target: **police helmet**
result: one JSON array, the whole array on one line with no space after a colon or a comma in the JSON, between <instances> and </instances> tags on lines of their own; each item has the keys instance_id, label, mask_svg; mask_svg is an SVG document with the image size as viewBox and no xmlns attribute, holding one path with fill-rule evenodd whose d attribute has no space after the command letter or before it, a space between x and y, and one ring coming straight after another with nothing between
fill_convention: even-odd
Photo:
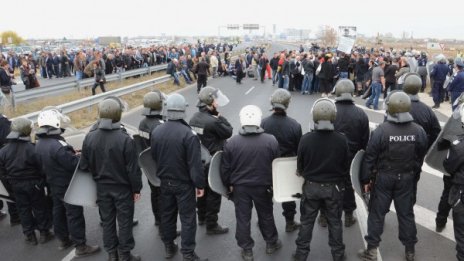
<instances>
[{"instance_id":1,"label":"police helmet","mask_svg":"<svg viewBox=\"0 0 464 261\"><path fill-rule=\"evenodd\" d=\"M355 88L354 85L352 81L348 79L341 79L336 83L335 88L335 92L336 96L335 100L338 101L345 101L345 100L349 101L353 101L353 96Z\"/></svg>"},{"instance_id":2,"label":"police helmet","mask_svg":"<svg viewBox=\"0 0 464 261\"><path fill-rule=\"evenodd\" d=\"M63 129L69 126L70 122L71 122L70 118L63 114L62 114L60 110L55 108L47 109L47 106L44 111L43 109L39 114L37 123L39 127L50 127L59 129Z\"/></svg>"},{"instance_id":3,"label":"police helmet","mask_svg":"<svg viewBox=\"0 0 464 261\"><path fill-rule=\"evenodd\" d=\"M119 105L121 109L122 112L124 112L128 110L129 108L128 104L126 103L128 102L126 102L120 98L115 96L109 96L107 97L106 97L102 100L112 100L116 101Z\"/></svg>"},{"instance_id":4,"label":"police helmet","mask_svg":"<svg viewBox=\"0 0 464 261\"><path fill-rule=\"evenodd\" d=\"M422 86L422 80L420 76L416 73L409 73L405 75L403 86L403 90L406 94L410 95L410 98L413 99L418 100L417 94L418 94Z\"/></svg>"},{"instance_id":5,"label":"police helmet","mask_svg":"<svg viewBox=\"0 0 464 261\"><path fill-rule=\"evenodd\" d=\"M386 102L387 108L387 120L393 122L401 123L413 121L413 119L409 112L411 108L411 100L409 96L404 92L399 91L391 94Z\"/></svg>"},{"instance_id":6,"label":"police helmet","mask_svg":"<svg viewBox=\"0 0 464 261\"><path fill-rule=\"evenodd\" d=\"M239 112L240 122L242 127L247 126L255 126L259 127L261 123L262 116L262 112L260 108L254 105L247 105L241 109L240 114Z\"/></svg>"},{"instance_id":7,"label":"police helmet","mask_svg":"<svg viewBox=\"0 0 464 261\"><path fill-rule=\"evenodd\" d=\"M229 99L218 89L210 86L206 86L201 89L198 95L198 99L199 99L197 106L197 107L210 106L212 105L215 100L218 107L219 106L224 106L229 103Z\"/></svg>"},{"instance_id":8,"label":"police helmet","mask_svg":"<svg viewBox=\"0 0 464 261\"><path fill-rule=\"evenodd\" d=\"M168 120L177 120L184 119L186 115L185 114L186 109L188 105L184 97L178 93L174 93L174 94L169 95L164 104L166 112L166 116Z\"/></svg>"},{"instance_id":9,"label":"police helmet","mask_svg":"<svg viewBox=\"0 0 464 261\"><path fill-rule=\"evenodd\" d=\"M99 118L102 119L108 119L112 120L113 123L118 122L121 120L122 110L121 106L116 100L112 99L103 99L99 104Z\"/></svg>"},{"instance_id":10,"label":"police helmet","mask_svg":"<svg viewBox=\"0 0 464 261\"><path fill-rule=\"evenodd\" d=\"M275 90L271 96L270 102L273 109L279 109L286 110L288 107L291 100L291 95L289 91L285 89L280 88L276 90Z\"/></svg>"},{"instance_id":11,"label":"police helmet","mask_svg":"<svg viewBox=\"0 0 464 261\"><path fill-rule=\"evenodd\" d=\"M456 59L455 57L454 64L459 67L464 68L464 62L462 58L461 57L457 57Z\"/></svg>"},{"instance_id":12,"label":"police helmet","mask_svg":"<svg viewBox=\"0 0 464 261\"><path fill-rule=\"evenodd\" d=\"M333 124L336 118L336 106L332 100L325 98L317 100L314 104L312 108L312 114L314 125L315 130L334 130L334 126Z\"/></svg>"},{"instance_id":13,"label":"police helmet","mask_svg":"<svg viewBox=\"0 0 464 261\"><path fill-rule=\"evenodd\" d=\"M32 131L32 127L33 123L31 120L24 118L17 118L12 121L11 126L11 130L7 137L7 139L17 139L21 137L29 137Z\"/></svg>"},{"instance_id":14,"label":"police helmet","mask_svg":"<svg viewBox=\"0 0 464 261\"><path fill-rule=\"evenodd\" d=\"M143 115L147 116L148 115L160 115L162 111L163 107L164 96L163 95L160 91L156 90L148 93L144 95L143 100L143 104L144 108Z\"/></svg>"}]
</instances>

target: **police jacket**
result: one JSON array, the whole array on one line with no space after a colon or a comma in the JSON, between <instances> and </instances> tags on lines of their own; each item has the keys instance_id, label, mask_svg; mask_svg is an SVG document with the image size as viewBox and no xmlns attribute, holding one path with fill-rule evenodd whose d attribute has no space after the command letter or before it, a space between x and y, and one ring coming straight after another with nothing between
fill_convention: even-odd
<instances>
[{"instance_id":1,"label":"police jacket","mask_svg":"<svg viewBox=\"0 0 464 261\"><path fill-rule=\"evenodd\" d=\"M253 186L272 186L272 161L279 156L279 144L275 137L269 134L265 133L261 130L260 133L247 133L241 132L241 134L233 136L225 145L221 163L221 179L226 186L234 185Z\"/></svg>"},{"instance_id":2,"label":"police jacket","mask_svg":"<svg viewBox=\"0 0 464 261\"><path fill-rule=\"evenodd\" d=\"M155 128L151 135L157 138L151 139L151 146L152 156L157 164L157 174L161 180L174 180L186 183L192 184L197 188L203 189L206 185L201 158L200 140L196 134L184 120L170 120L165 123Z\"/></svg>"},{"instance_id":3,"label":"police jacket","mask_svg":"<svg viewBox=\"0 0 464 261\"><path fill-rule=\"evenodd\" d=\"M139 125L139 134L144 140L144 147L141 149L145 149L149 147L150 147L150 143L151 135L152 131L158 126L164 123L164 122L161 115L149 115L142 119L142 120Z\"/></svg>"},{"instance_id":4,"label":"police jacket","mask_svg":"<svg viewBox=\"0 0 464 261\"><path fill-rule=\"evenodd\" d=\"M79 161L79 158L76 154L72 146L66 143L64 138L59 135L40 135L35 147L36 154L41 165L43 174L45 172L47 183L61 187L67 187L69 184L77 166Z\"/></svg>"},{"instance_id":5,"label":"police jacket","mask_svg":"<svg viewBox=\"0 0 464 261\"><path fill-rule=\"evenodd\" d=\"M190 120L189 124L199 137L203 145L207 148L211 155L222 149L226 140L232 136L233 129L227 119L221 116L215 116L213 112L209 111L206 106L199 107L199 112L196 112Z\"/></svg>"},{"instance_id":6,"label":"police jacket","mask_svg":"<svg viewBox=\"0 0 464 261\"><path fill-rule=\"evenodd\" d=\"M11 182L18 180L45 179L45 178L41 171L41 168L35 152L35 145L29 141L16 139L11 139L0 151L0 177L5 178Z\"/></svg>"},{"instance_id":7,"label":"police jacket","mask_svg":"<svg viewBox=\"0 0 464 261\"><path fill-rule=\"evenodd\" d=\"M464 92L464 70L460 70L462 71L459 71L450 84L448 88L449 91L451 92L455 92L460 93Z\"/></svg>"},{"instance_id":8,"label":"police jacket","mask_svg":"<svg viewBox=\"0 0 464 261\"><path fill-rule=\"evenodd\" d=\"M427 148L431 148L430 147L436 139L439 134L441 130L441 127L437 118L431 108L420 101L416 99L411 99L411 108L410 113L414 120L414 122L421 126L427 134L428 144Z\"/></svg>"},{"instance_id":9,"label":"police jacket","mask_svg":"<svg viewBox=\"0 0 464 261\"><path fill-rule=\"evenodd\" d=\"M348 170L350 162L348 142L346 136L334 131L314 131L303 135L299 144L297 158L297 172L308 181L323 183L337 183L346 180L349 176Z\"/></svg>"},{"instance_id":10,"label":"police jacket","mask_svg":"<svg viewBox=\"0 0 464 261\"><path fill-rule=\"evenodd\" d=\"M369 127L369 121L367 116L365 112L360 108L354 105L352 101L337 101L336 103L337 115L334 123L335 131L343 134L347 137L349 146L350 156L351 160L357 152L362 149L365 150L369 139L370 130Z\"/></svg>"},{"instance_id":11,"label":"police jacket","mask_svg":"<svg viewBox=\"0 0 464 261\"><path fill-rule=\"evenodd\" d=\"M99 184L124 185L130 187L133 193L139 193L142 187L141 174L138 164L138 159L135 144L133 140L124 130L119 123L111 123L111 120L104 119L99 121L97 129L90 131L86 136L83 143L80 168L91 172L95 181Z\"/></svg>"},{"instance_id":12,"label":"police jacket","mask_svg":"<svg viewBox=\"0 0 464 261\"><path fill-rule=\"evenodd\" d=\"M455 184L464 185L464 156L463 158L464 152L464 136L459 136L457 140L453 141L451 144L447 158L443 161L443 165L446 171L451 174L452 178L452 182Z\"/></svg>"},{"instance_id":13,"label":"police jacket","mask_svg":"<svg viewBox=\"0 0 464 261\"><path fill-rule=\"evenodd\" d=\"M265 132L274 136L277 140L279 144L280 153L280 157L291 157L297 155L298 146L302 133L301 125L297 121L290 117L286 116L285 112L281 111L277 111L270 116L262 120L261 126Z\"/></svg>"},{"instance_id":14,"label":"police jacket","mask_svg":"<svg viewBox=\"0 0 464 261\"><path fill-rule=\"evenodd\" d=\"M372 178L372 174L376 169L377 175L394 174L415 174L420 173L424 157L427 151L428 142L426 134L422 127L413 122L399 123L395 123L387 121L381 124L374 132L368 144L364 159L363 168L361 175L361 182L366 185Z\"/></svg>"},{"instance_id":15,"label":"police jacket","mask_svg":"<svg viewBox=\"0 0 464 261\"><path fill-rule=\"evenodd\" d=\"M6 142L6 138L10 131L11 122L10 122L8 118L1 114L0 115L0 149Z\"/></svg>"},{"instance_id":16,"label":"police jacket","mask_svg":"<svg viewBox=\"0 0 464 261\"><path fill-rule=\"evenodd\" d=\"M430 75L433 80L437 82L445 82L447 76L449 72L449 69L447 65L443 63L439 63L434 66Z\"/></svg>"}]
</instances>

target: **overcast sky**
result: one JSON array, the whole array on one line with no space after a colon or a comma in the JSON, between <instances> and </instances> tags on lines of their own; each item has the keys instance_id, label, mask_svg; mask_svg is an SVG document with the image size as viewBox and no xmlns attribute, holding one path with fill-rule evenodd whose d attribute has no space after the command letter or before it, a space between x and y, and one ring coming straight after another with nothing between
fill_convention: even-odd
<instances>
[{"instance_id":1,"label":"overcast sky","mask_svg":"<svg viewBox=\"0 0 464 261\"><path fill-rule=\"evenodd\" d=\"M11 30L15 31L24 38L63 38L90 38L111 35L116 36L165 35L218 35L218 26L230 24L258 23L265 26L267 32L272 32L272 25L276 23L278 32L285 28L310 29L315 33L321 25L341 26L357 26L358 32L369 36L390 32L396 37L400 37L403 31L413 34L415 38L431 37L435 38L464 39L464 1L452 0L427 2L423 1L393 0L384 1L342 0L319 1L301 0L268 0L264 1L252 0L170 0L166 1L152 0L109 1L103 0L24 0L8 1L4 0L0 17L0 31ZM226 29L220 28L222 36L229 34Z\"/></svg>"}]
</instances>

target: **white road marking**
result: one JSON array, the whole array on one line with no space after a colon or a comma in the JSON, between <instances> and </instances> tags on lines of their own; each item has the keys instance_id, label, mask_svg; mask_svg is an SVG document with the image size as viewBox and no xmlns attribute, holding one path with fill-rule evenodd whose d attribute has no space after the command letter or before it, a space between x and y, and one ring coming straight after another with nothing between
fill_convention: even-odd
<instances>
[{"instance_id":1,"label":"white road marking","mask_svg":"<svg viewBox=\"0 0 464 261\"><path fill-rule=\"evenodd\" d=\"M256 86L252 86L245 94L246 95L248 95L255 87Z\"/></svg>"},{"instance_id":2,"label":"white road marking","mask_svg":"<svg viewBox=\"0 0 464 261\"><path fill-rule=\"evenodd\" d=\"M430 218L436 216L436 213L430 210L420 206L416 204L414 207L415 221L416 224L426 228L427 229L452 241L455 242L454 232L453 227L454 227L453 222L453 220L449 218L447 220L447 224L444 230L440 233L435 232L435 218ZM396 208L395 210L393 203L390 208L391 211L396 213Z\"/></svg>"},{"instance_id":3,"label":"white road marking","mask_svg":"<svg viewBox=\"0 0 464 261\"><path fill-rule=\"evenodd\" d=\"M356 214L358 218L358 222L364 245L365 249L367 247L367 243L364 239L364 238L367 234L367 227L368 213L366 208L364 207L365 203L357 193L355 193L356 205L358 206L356 209ZM377 259L378 261L382 261L382 259L380 251L378 251Z\"/></svg>"},{"instance_id":4,"label":"white road marking","mask_svg":"<svg viewBox=\"0 0 464 261\"><path fill-rule=\"evenodd\" d=\"M70 253L61 260L63 261L71 261L75 256L75 250L74 248L71 252L70 250Z\"/></svg>"}]
</instances>

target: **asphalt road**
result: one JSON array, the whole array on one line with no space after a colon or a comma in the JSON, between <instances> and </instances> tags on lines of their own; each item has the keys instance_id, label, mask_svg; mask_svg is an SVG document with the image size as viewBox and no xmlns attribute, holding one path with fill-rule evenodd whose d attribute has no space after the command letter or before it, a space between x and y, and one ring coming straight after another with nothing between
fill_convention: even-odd
<instances>
[{"instance_id":1,"label":"asphalt road","mask_svg":"<svg viewBox=\"0 0 464 261\"><path fill-rule=\"evenodd\" d=\"M431 170L423 171L418 188L418 199L415 209L419 243L416 246L416 260L455 260L455 245L451 219L443 233L439 234L434 231L436 210L443 186L440 174ZM263 83L245 78L242 85L237 85L233 79L228 77L209 80L208 84L221 89L229 98L231 102L226 106L219 109L220 113L228 119L234 127L234 135L240 127L238 113L243 106L250 104L259 105L265 117L270 114L269 96L276 89L269 80ZM24 244L20 226L10 227L7 218L0 222L0 260L12 261L33 260L70 260L73 255L69 250L59 252L57 240L38 246L31 246ZM240 260L240 250L234 238L235 226L234 205L229 201L224 199L219 218L219 223L229 227L231 231L226 235L207 236L204 226L197 228L197 253L201 256L213 261L233 261ZM159 236L150 207L150 190L144 177L144 186L141 200L136 204L135 217L139 219L139 225L134 228L136 246L133 252L141 255L144 260L163 260L164 248ZM280 238L284 247L272 256L265 255L265 244L256 225L252 225L252 236L255 240L254 256L257 261L274 261L291 260L291 254L295 249L296 232L285 233L285 222L280 204L274 204L274 214ZM380 251L383 260L393 261L404 260L404 248L398 239L398 225L395 213L391 211L386 218ZM310 108L321 95L303 95L293 92L292 101L288 110L288 115L296 119L302 125L304 134L309 130ZM311 247L310 260L332 260L328 243L328 230L315 225ZM363 247L364 241L358 224L344 230L344 241L346 245L347 260L359 260L356 256L357 251ZM102 230L98 224L98 213L96 208L85 208L87 226L86 230L88 243L102 245ZM196 110L196 87L192 86L178 91L187 98L189 104L187 120ZM137 108L123 115L123 123L137 127L142 118L141 108ZM383 121L383 112L365 109L372 123L379 123ZM79 260L105 260L107 254L102 251L97 255ZM284 49L283 45L273 44L273 51ZM358 219L365 221L366 217L357 212ZM179 253L172 261L183 260ZM363 104L364 100L356 98L356 104ZM439 115L440 122L447 120L443 115ZM256 224L256 212L251 223Z\"/></svg>"}]
</instances>

